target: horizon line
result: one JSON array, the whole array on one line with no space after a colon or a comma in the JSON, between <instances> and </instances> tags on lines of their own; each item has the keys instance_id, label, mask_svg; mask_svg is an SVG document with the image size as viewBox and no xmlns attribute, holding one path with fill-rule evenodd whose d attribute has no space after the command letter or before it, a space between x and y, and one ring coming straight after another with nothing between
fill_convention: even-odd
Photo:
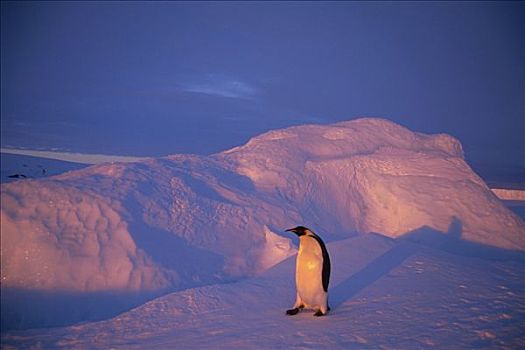
<instances>
[{"instance_id":1,"label":"horizon line","mask_svg":"<svg viewBox=\"0 0 525 350\"><path fill-rule=\"evenodd\" d=\"M151 158L152 157L145 157L125 156L102 154L96 154L82 153L58 151L25 149L7 148L0 148L0 153L37 157L64 161L83 164L91 164L89 165L116 162L135 162Z\"/></svg>"}]
</instances>

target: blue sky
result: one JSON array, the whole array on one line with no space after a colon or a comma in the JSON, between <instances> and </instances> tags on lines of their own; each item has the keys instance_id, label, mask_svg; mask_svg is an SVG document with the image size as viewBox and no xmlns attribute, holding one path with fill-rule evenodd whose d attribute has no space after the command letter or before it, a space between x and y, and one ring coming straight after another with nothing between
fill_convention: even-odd
<instances>
[{"instance_id":1,"label":"blue sky","mask_svg":"<svg viewBox=\"0 0 525 350\"><path fill-rule=\"evenodd\" d=\"M132 2L2 2L1 8L1 146L37 148L141 156L189 153L209 154L244 143L251 137L271 129L306 123L328 123L364 116L385 117L420 132L452 134L462 140L469 161L494 166L525 166L525 149L522 141L525 131L525 4L517 2Z\"/></svg>"}]
</instances>

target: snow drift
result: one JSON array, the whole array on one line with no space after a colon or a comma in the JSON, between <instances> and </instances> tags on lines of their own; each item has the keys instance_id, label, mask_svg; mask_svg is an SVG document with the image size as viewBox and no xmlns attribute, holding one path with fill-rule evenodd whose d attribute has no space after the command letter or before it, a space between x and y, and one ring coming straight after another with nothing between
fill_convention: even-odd
<instances>
[{"instance_id":1,"label":"snow drift","mask_svg":"<svg viewBox=\"0 0 525 350\"><path fill-rule=\"evenodd\" d=\"M451 235L450 226L455 226L454 239L514 250L525 250L525 226L522 220L506 208L464 161L460 143L449 135L421 135L384 119L365 118L331 125L305 125L269 132L251 139L246 145L210 156L179 155L130 163L111 163L98 165L41 180L24 180L2 185L1 222L1 276L2 290L89 293L109 292L122 293L156 293L245 277L265 270L296 252L289 237L281 235L282 229L301 224L312 228L328 241L346 238L358 232L376 232L396 239L423 227ZM10 303L3 296L2 306ZM13 315L20 311L10 309Z\"/></svg>"},{"instance_id":2,"label":"snow drift","mask_svg":"<svg viewBox=\"0 0 525 350\"><path fill-rule=\"evenodd\" d=\"M491 189L501 200L518 201L525 201L525 190L506 189L498 188L493 188Z\"/></svg>"},{"instance_id":3,"label":"snow drift","mask_svg":"<svg viewBox=\"0 0 525 350\"><path fill-rule=\"evenodd\" d=\"M331 311L326 318L313 317L312 312L302 312L292 317L284 315L295 299L295 258L291 257L255 277L243 279L234 283L215 284L173 292L110 319L99 322L89 322L66 327L4 332L0 340L6 349L192 349L342 349L523 349L525 344L523 299L525 287L524 260L507 259L503 250L497 249L502 260L473 258L462 254L454 254L405 240L394 240L375 234L362 234L327 244L334 268L329 289Z\"/></svg>"}]
</instances>

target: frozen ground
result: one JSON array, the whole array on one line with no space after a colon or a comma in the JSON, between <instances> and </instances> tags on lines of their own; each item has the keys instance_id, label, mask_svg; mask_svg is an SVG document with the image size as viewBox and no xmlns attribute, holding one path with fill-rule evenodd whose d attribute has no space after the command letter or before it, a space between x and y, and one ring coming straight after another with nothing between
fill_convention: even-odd
<instances>
[{"instance_id":1,"label":"frozen ground","mask_svg":"<svg viewBox=\"0 0 525 350\"><path fill-rule=\"evenodd\" d=\"M92 154L84 154L63 152L19 149L10 149L2 148L0 151L1 166L0 181L2 183L12 182L21 179L34 179L47 177L86 167L90 165L111 162L132 162L146 159L147 158L104 155Z\"/></svg>"},{"instance_id":2,"label":"frozen ground","mask_svg":"<svg viewBox=\"0 0 525 350\"><path fill-rule=\"evenodd\" d=\"M101 164L43 179L2 184L2 347L26 348L318 348L325 345L334 348L519 348L524 346L523 330L525 309L524 271L525 223L507 208L464 161L460 142L447 135L422 135L382 119L362 119L325 126L313 125L277 130L255 137L245 145L209 157L182 155L124 163ZM313 318L309 312L286 318L283 311L294 303L293 270L295 247L283 229L299 224L310 226L326 240L333 259L333 276L330 291L333 312L326 318Z\"/></svg>"},{"instance_id":3,"label":"frozen ground","mask_svg":"<svg viewBox=\"0 0 525 350\"><path fill-rule=\"evenodd\" d=\"M327 317L317 318L305 310L295 317L285 316L284 311L294 302L294 257L290 258L257 277L230 284L218 284L171 293L107 321L82 324L64 328L30 330L3 334L2 341L4 348L107 349L111 348L128 349L308 349L330 348L335 349L419 349L423 348L444 349L519 349L525 347L525 264L523 259L500 249L486 251L482 246L471 247L469 256L412 242L426 232L419 232L409 239L393 240L377 235L359 235L329 244L328 248L332 256L334 272L329 294L332 311Z\"/></svg>"},{"instance_id":4,"label":"frozen ground","mask_svg":"<svg viewBox=\"0 0 525 350\"><path fill-rule=\"evenodd\" d=\"M52 159L67 162L86 164L96 164L112 162L134 162L148 159L144 157L122 156L114 155L94 154L76 153L50 150L52 151L7 148L0 148L0 153L7 154L25 156L39 158Z\"/></svg>"},{"instance_id":5,"label":"frozen ground","mask_svg":"<svg viewBox=\"0 0 525 350\"><path fill-rule=\"evenodd\" d=\"M2 152L0 155L1 166L0 164L0 183L6 183L16 181L22 179L32 179L41 178L61 174L65 172L84 168L88 166L88 165L75 162L70 162L53 159L6 153Z\"/></svg>"}]
</instances>

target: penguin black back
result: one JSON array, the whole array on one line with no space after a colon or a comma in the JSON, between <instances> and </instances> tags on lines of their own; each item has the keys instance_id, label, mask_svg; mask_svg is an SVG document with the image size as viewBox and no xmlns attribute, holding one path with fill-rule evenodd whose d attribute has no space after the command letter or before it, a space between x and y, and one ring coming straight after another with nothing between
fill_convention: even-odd
<instances>
[{"instance_id":1,"label":"penguin black back","mask_svg":"<svg viewBox=\"0 0 525 350\"><path fill-rule=\"evenodd\" d=\"M328 291L329 279L330 279L331 265L330 259L325 245L321 238L315 234L312 237L318 242L321 248L322 252L323 259L322 278L323 289L326 293Z\"/></svg>"}]
</instances>

